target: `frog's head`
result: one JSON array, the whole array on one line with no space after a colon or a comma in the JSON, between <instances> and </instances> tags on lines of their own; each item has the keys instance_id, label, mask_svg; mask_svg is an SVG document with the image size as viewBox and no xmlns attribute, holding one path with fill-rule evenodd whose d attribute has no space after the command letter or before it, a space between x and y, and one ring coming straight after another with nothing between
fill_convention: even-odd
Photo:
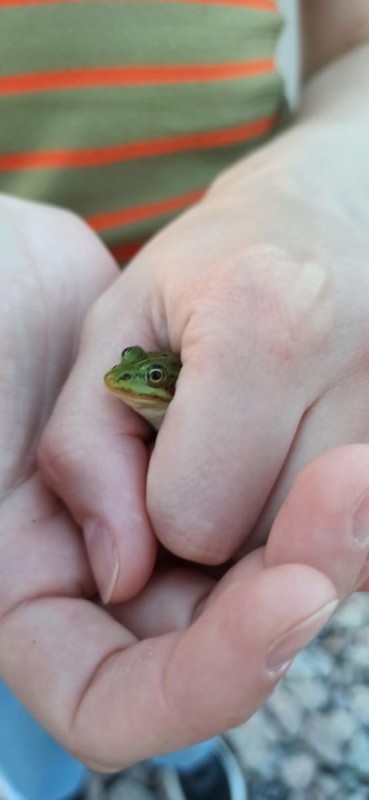
<instances>
[{"instance_id":1,"label":"frog's head","mask_svg":"<svg viewBox=\"0 0 369 800\"><path fill-rule=\"evenodd\" d=\"M171 352L147 352L137 345L123 349L120 363L112 367L104 377L105 384L111 392L118 395L122 400L147 419L158 429L157 419L162 420L168 405L174 394L176 381L181 367L180 357Z\"/></svg>"}]
</instances>

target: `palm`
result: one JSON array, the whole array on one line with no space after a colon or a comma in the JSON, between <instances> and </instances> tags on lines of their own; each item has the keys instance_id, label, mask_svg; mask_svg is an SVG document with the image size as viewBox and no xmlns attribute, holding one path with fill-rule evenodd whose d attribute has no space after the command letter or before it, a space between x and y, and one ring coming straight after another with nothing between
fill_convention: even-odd
<instances>
[{"instance_id":1,"label":"palm","mask_svg":"<svg viewBox=\"0 0 369 800\"><path fill-rule=\"evenodd\" d=\"M37 469L36 452L43 427L51 412L61 386L73 364L81 326L89 306L115 276L116 269L109 255L91 232L73 216L58 210L2 198L0 202L0 231L1 251L4 255L0 268L2 291L0 299L2 358L2 378L0 392L0 428L2 432L2 449L0 463L0 612L3 622L1 633L2 676L12 685L14 647L7 638L8 634L27 649L30 637L14 631L20 618L19 607L24 603L30 609L35 598L45 598L41 616L45 623L45 647L52 646L49 623L52 617L52 598L80 596L95 592L80 534L67 511L43 482ZM27 700L28 672L25 666L18 689L19 696ZM32 638L33 643L39 614L35 611ZM43 672L41 667L36 673L42 679Z\"/></svg>"},{"instance_id":2,"label":"palm","mask_svg":"<svg viewBox=\"0 0 369 800\"><path fill-rule=\"evenodd\" d=\"M0 206L0 237L3 262L0 266L3 290L0 297L1 337L3 351L0 414L0 427L2 431L3 455L0 471L1 492L7 491L32 473L35 463L35 453L41 431L51 411L59 390L69 371L75 354L81 324L89 305L105 287L115 271L108 254L91 232L71 216L57 210L3 199Z\"/></svg>"}]
</instances>

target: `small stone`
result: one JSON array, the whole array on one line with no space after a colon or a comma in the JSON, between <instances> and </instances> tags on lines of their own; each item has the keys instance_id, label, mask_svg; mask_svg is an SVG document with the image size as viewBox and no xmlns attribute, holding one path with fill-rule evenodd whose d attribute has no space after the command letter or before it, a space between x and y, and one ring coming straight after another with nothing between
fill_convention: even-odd
<instances>
[{"instance_id":1,"label":"small stone","mask_svg":"<svg viewBox=\"0 0 369 800\"><path fill-rule=\"evenodd\" d=\"M333 797L337 800L337 799L340 794L340 789L341 789L339 780L332 775L325 773L321 773L317 776L316 783L319 788L323 793L324 797L328 798Z\"/></svg>"},{"instance_id":2,"label":"small stone","mask_svg":"<svg viewBox=\"0 0 369 800\"><path fill-rule=\"evenodd\" d=\"M345 628L354 629L358 628L367 622L369 618L369 606L367 598L365 598L365 602L362 602L363 596L355 595L344 604L334 616L334 628Z\"/></svg>"},{"instance_id":3,"label":"small stone","mask_svg":"<svg viewBox=\"0 0 369 800\"><path fill-rule=\"evenodd\" d=\"M329 678L334 670L335 660L333 656L320 645L314 642L313 645L310 649L309 655L312 665L316 674L324 678Z\"/></svg>"},{"instance_id":4,"label":"small stone","mask_svg":"<svg viewBox=\"0 0 369 800\"><path fill-rule=\"evenodd\" d=\"M368 795L367 790L362 790L358 789L360 790L353 792L355 793L350 794L350 800L368 800Z\"/></svg>"},{"instance_id":5,"label":"small stone","mask_svg":"<svg viewBox=\"0 0 369 800\"><path fill-rule=\"evenodd\" d=\"M348 692L348 688L342 684L341 677L341 670L338 678L340 678L340 682L335 684L330 687L329 698L329 705L333 708L348 710L350 706ZM353 673L351 668L351 686L353 681Z\"/></svg>"},{"instance_id":6,"label":"small stone","mask_svg":"<svg viewBox=\"0 0 369 800\"><path fill-rule=\"evenodd\" d=\"M303 737L310 746L317 754L320 758L322 762L334 767L340 763L342 756L342 749L341 740L337 738L332 730L329 719L322 712L313 712L306 721L303 731Z\"/></svg>"},{"instance_id":7,"label":"small stone","mask_svg":"<svg viewBox=\"0 0 369 800\"><path fill-rule=\"evenodd\" d=\"M357 770L360 776L365 777L369 777L369 738L367 734L362 731L357 731L355 735L352 738L347 753L347 762L353 769Z\"/></svg>"},{"instance_id":8,"label":"small stone","mask_svg":"<svg viewBox=\"0 0 369 800\"><path fill-rule=\"evenodd\" d=\"M288 673L289 680L294 681L303 678L313 678L318 676L325 677L329 677L333 670L334 664L334 660L332 656L329 652L324 650L321 644L314 643L300 653L294 660Z\"/></svg>"},{"instance_id":9,"label":"small stone","mask_svg":"<svg viewBox=\"0 0 369 800\"><path fill-rule=\"evenodd\" d=\"M304 709L298 697L286 688L286 685L282 683L274 691L268 702L268 708L278 720L283 729L290 735L295 735L300 731L304 717Z\"/></svg>"},{"instance_id":10,"label":"small stone","mask_svg":"<svg viewBox=\"0 0 369 800\"><path fill-rule=\"evenodd\" d=\"M350 696L350 704L353 715L363 724L369 726L369 687L362 685L351 687Z\"/></svg>"},{"instance_id":11,"label":"small stone","mask_svg":"<svg viewBox=\"0 0 369 800\"><path fill-rule=\"evenodd\" d=\"M369 667L368 656L368 647L364 644L354 642L348 646L346 650L345 657L350 663L359 668L364 668L367 672Z\"/></svg>"},{"instance_id":12,"label":"small stone","mask_svg":"<svg viewBox=\"0 0 369 800\"><path fill-rule=\"evenodd\" d=\"M329 687L327 682L319 678L307 678L293 684L291 688L298 698L301 705L307 710L313 711L322 708L327 704L329 696Z\"/></svg>"},{"instance_id":13,"label":"small stone","mask_svg":"<svg viewBox=\"0 0 369 800\"><path fill-rule=\"evenodd\" d=\"M253 746L255 742L258 742L258 746L267 750L271 745L280 741L281 731L278 721L272 719L265 706L257 712L243 725L229 731L227 735L242 761L244 755L249 747Z\"/></svg>"},{"instance_id":14,"label":"small stone","mask_svg":"<svg viewBox=\"0 0 369 800\"><path fill-rule=\"evenodd\" d=\"M304 791L299 790L295 791L290 791L288 795L288 800L328 800L320 788L316 786L313 786ZM341 800L339 797L337 800Z\"/></svg>"},{"instance_id":15,"label":"small stone","mask_svg":"<svg viewBox=\"0 0 369 800\"><path fill-rule=\"evenodd\" d=\"M245 770L247 775L251 770L261 774L265 780L274 779L278 773L280 756L280 749L279 744L281 737L281 731L263 708L243 725L229 732L227 737L234 747L241 765Z\"/></svg>"},{"instance_id":16,"label":"small stone","mask_svg":"<svg viewBox=\"0 0 369 800\"><path fill-rule=\"evenodd\" d=\"M348 797L351 799L351 795L364 785L366 785L366 781L363 781L356 768L349 765L345 753L343 764L338 771L338 778L341 786L344 787L346 794L344 800Z\"/></svg>"},{"instance_id":17,"label":"small stone","mask_svg":"<svg viewBox=\"0 0 369 800\"><path fill-rule=\"evenodd\" d=\"M360 630L355 631L355 641L358 643L367 647L369 647L369 628L368 626L364 626L359 629Z\"/></svg>"},{"instance_id":18,"label":"small stone","mask_svg":"<svg viewBox=\"0 0 369 800\"><path fill-rule=\"evenodd\" d=\"M329 636L325 637L324 642L324 647L331 653L335 656L340 655L345 649L347 644L347 640L345 635L340 634L332 632Z\"/></svg>"},{"instance_id":19,"label":"small stone","mask_svg":"<svg viewBox=\"0 0 369 800\"><path fill-rule=\"evenodd\" d=\"M337 741L343 743L352 737L355 732L357 727L356 722L353 716L349 711L342 709L334 709L331 711L325 713L326 723L326 730L328 734Z\"/></svg>"},{"instance_id":20,"label":"small stone","mask_svg":"<svg viewBox=\"0 0 369 800\"><path fill-rule=\"evenodd\" d=\"M313 779L315 771L315 761L309 754L303 753L297 753L290 756L281 764L281 773L286 783L291 789L298 790L302 790L308 787L311 783Z\"/></svg>"},{"instance_id":21,"label":"small stone","mask_svg":"<svg viewBox=\"0 0 369 800\"><path fill-rule=\"evenodd\" d=\"M250 800L286 800L286 787L282 782L275 780L269 782L260 777L254 781L250 781Z\"/></svg>"},{"instance_id":22,"label":"small stone","mask_svg":"<svg viewBox=\"0 0 369 800\"><path fill-rule=\"evenodd\" d=\"M293 686L301 680L315 677L316 674L313 665L306 655L306 651L303 651L295 657L285 679L288 680L289 685Z\"/></svg>"},{"instance_id":23,"label":"small stone","mask_svg":"<svg viewBox=\"0 0 369 800\"><path fill-rule=\"evenodd\" d=\"M251 769L259 773L267 780L272 778L277 775L279 768L280 755L278 749L274 750L268 747L264 742L263 746L260 741L256 740L252 742L250 741L246 749L242 755L242 765L246 771L246 774Z\"/></svg>"}]
</instances>

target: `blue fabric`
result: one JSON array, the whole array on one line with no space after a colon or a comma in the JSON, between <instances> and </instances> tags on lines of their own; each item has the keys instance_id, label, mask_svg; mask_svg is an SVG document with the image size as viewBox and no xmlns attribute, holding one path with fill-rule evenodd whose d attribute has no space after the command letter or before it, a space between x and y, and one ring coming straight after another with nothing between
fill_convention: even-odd
<instances>
[{"instance_id":1,"label":"blue fabric","mask_svg":"<svg viewBox=\"0 0 369 800\"><path fill-rule=\"evenodd\" d=\"M0 680L0 772L15 793L26 800L68 800L82 789L88 777L88 771L85 766L71 756L52 738L26 710L5 685ZM217 739L212 739L194 746L152 759L152 763L158 766L171 766L183 772L190 771L208 758L216 749Z\"/></svg>"},{"instance_id":2,"label":"blue fabric","mask_svg":"<svg viewBox=\"0 0 369 800\"><path fill-rule=\"evenodd\" d=\"M18 794L28 800L65 800L71 797L83 787L88 773L86 767L72 757L36 722L4 684L0 681L0 771L6 780Z\"/></svg>"}]
</instances>

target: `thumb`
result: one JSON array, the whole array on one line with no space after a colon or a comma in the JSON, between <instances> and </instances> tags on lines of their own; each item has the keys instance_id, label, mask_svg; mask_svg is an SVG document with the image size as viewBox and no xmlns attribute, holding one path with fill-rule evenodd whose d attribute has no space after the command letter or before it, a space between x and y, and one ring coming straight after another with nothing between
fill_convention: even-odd
<instances>
[{"instance_id":1,"label":"thumb","mask_svg":"<svg viewBox=\"0 0 369 800\"><path fill-rule=\"evenodd\" d=\"M264 702L286 670L293 657L320 631L336 606L334 587L328 579L312 568L301 565L284 565L255 573L247 580L236 580L205 609L189 628L140 641L93 603L65 597L38 598L20 604L12 614L6 615L0 628L0 673L19 698L68 749L95 768L112 771L156 754L187 746L243 722ZM70 672L71 662L74 666L72 678Z\"/></svg>"},{"instance_id":2,"label":"thumb","mask_svg":"<svg viewBox=\"0 0 369 800\"><path fill-rule=\"evenodd\" d=\"M297 476L288 495L275 520L265 550L265 562L268 567L290 563L298 563L312 566L327 576L335 586L338 596L341 600L364 584L369 573L367 561L369 546L369 445L354 444L330 450L312 462Z\"/></svg>"}]
</instances>

